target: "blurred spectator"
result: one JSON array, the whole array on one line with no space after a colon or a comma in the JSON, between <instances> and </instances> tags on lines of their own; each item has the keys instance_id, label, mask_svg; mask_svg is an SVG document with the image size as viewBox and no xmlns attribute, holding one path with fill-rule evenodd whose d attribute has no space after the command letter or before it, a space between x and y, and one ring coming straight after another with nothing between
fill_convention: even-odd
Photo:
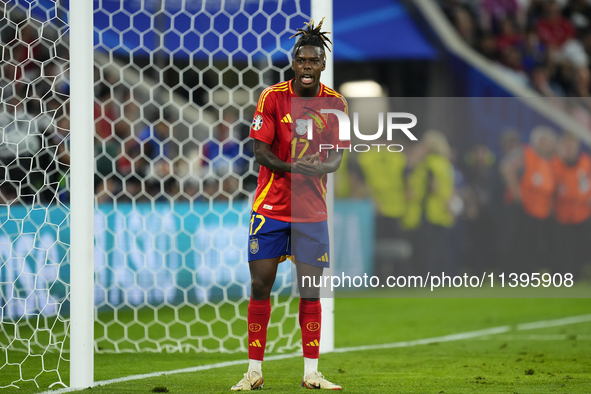
<instances>
[{"instance_id":1,"label":"blurred spectator","mask_svg":"<svg viewBox=\"0 0 591 394\"><path fill-rule=\"evenodd\" d=\"M491 191L495 214L494 218L497 237L495 243L500 255L500 259L497 265L503 270L510 269L513 257L513 253L512 249L516 231L516 216L521 213L521 208L515 204L508 189L503 172L504 168L514 161L520 160L523 150L523 145L518 132L512 129L507 129L501 135L500 140L501 156L492 173L492 182Z\"/></svg>"},{"instance_id":2,"label":"blurred spectator","mask_svg":"<svg viewBox=\"0 0 591 394\"><path fill-rule=\"evenodd\" d=\"M509 48L513 48L518 49L523 45L523 35L519 32L515 26L514 22L511 19L507 18L500 22L500 31L496 38L496 47L499 52L503 52L505 50Z\"/></svg>"},{"instance_id":3,"label":"blurred spectator","mask_svg":"<svg viewBox=\"0 0 591 394\"><path fill-rule=\"evenodd\" d=\"M171 137L171 131L168 125L168 118L164 120L158 120L154 123L146 126L140 131L136 139L131 139L131 141L136 142L140 147L141 155L152 161L166 160L170 159L170 148L168 143Z\"/></svg>"},{"instance_id":4,"label":"blurred spectator","mask_svg":"<svg viewBox=\"0 0 591 394\"><path fill-rule=\"evenodd\" d=\"M423 267L423 257L425 249L424 245L426 240L422 239L421 227L423 220L425 198L427 191L429 178L427 168L424 162L425 157L427 153L426 145L421 141L416 143L410 144L405 148L406 158L406 165L404 171L405 190L406 200L406 209L401 221L401 226L405 231L405 235L411 246L411 260L413 268L413 273L420 274Z\"/></svg>"},{"instance_id":5,"label":"blurred spectator","mask_svg":"<svg viewBox=\"0 0 591 394\"><path fill-rule=\"evenodd\" d=\"M561 139L557 155L552 159L552 168L556 184L555 203L555 218L558 223L555 237L556 252L554 256L554 272L567 273L572 273L576 281L581 278L583 264L591 262L588 243L591 232L591 158L587 153L581 152L579 140L571 134L566 133Z\"/></svg>"},{"instance_id":6,"label":"blurred spectator","mask_svg":"<svg viewBox=\"0 0 591 394\"><path fill-rule=\"evenodd\" d=\"M456 8L453 17L454 23L461 37L472 47L476 47L477 43L477 31L473 17L466 9L462 8Z\"/></svg>"},{"instance_id":7,"label":"blurred spectator","mask_svg":"<svg viewBox=\"0 0 591 394\"><path fill-rule=\"evenodd\" d=\"M466 204L467 241L466 260L469 265L479 261L486 267L494 267L499 259L497 246L494 241L496 236L494 217L497 213L493 202L495 158L493 153L484 145L477 145L468 152L465 158L467 185L465 198Z\"/></svg>"},{"instance_id":8,"label":"blurred spectator","mask_svg":"<svg viewBox=\"0 0 591 394\"><path fill-rule=\"evenodd\" d=\"M48 49L39 38L39 31L36 27L32 25L30 18L26 23L22 24L18 34L17 39L9 43L12 53L11 60L16 66L15 80L31 81L37 78L41 73L41 64L43 60L48 58Z\"/></svg>"},{"instance_id":9,"label":"blurred spectator","mask_svg":"<svg viewBox=\"0 0 591 394\"><path fill-rule=\"evenodd\" d=\"M131 176L123 179L123 189L118 198L117 203L131 203L150 202L146 191L144 182L139 178L135 176Z\"/></svg>"},{"instance_id":10,"label":"blurred spectator","mask_svg":"<svg viewBox=\"0 0 591 394\"><path fill-rule=\"evenodd\" d=\"M225 200L224 196L221 193L219 180L216 178L208 178L203 183L203 192L199 196L197 200L198 201L208 202L214 199L219 200Z\"/></svg>"},{"instance_id":11,"label":"blurred spectator","mask_svg":"<svg viewBox=\"0 0 591 394\"><path fill-rule=\"evenodd\" d=\"M236 117L229 113L225 113L222 120L214 130L213 138L203 146L203 155L208 161L213 173L220 176L230 172L241 175L248 169L249 163L245 157L248 153L248 150L244 150L234 133L240 131L235 129Z\"/></svg>"},{"instance_id":12,"label":"blurred spectator","mask_svg":"<svg viewBox=\"0 0 591 394\"><path fill-rule=\"evenodd\" d=\"M395 273L400 274L400 269L410 250L410 246L404 242L399 222L406 212L406 196L404 178L404 174L406 163L405 155L401 153L392 153L370 149L369 151L356 154L357 161L376 206L375 266L374 271L377 276L384 278ZM376 143L383 143L388 141L381 140Z\"/></svg>"},{"instance_id":13,"label":"blurred spectator","mask_svg":"<svg viewBox=\"0 0 591 394\"><path fill-rule=\"evenodd\" d=\"M561 58L571 66L578 68L586 68L589 64L589 58L581 41L573 39L571 39L564 44L560 53L559 59Z\"/></svg>"},{"instance_id":14,"label":"blurred spectator","mask_svg":"<svg viewBox=\"0 0 591 394\"><path fill-rule=\"evenodd\" d=\"M334 173L335 179L335 198L344 198L351 197L352 191L351 185L352 183L351 173L349 170L350 163L349 162L351 155L349 151L345 150L342 155L341 164L338 170Z\"/></svg>"},{"instance_id":15,"label":"blurred spectator","mask_svg":"<svg viewBox=\"0 0 591 394\"><path fill-rule=\"evenodd\" d=\"M442 2L442 8L459 33L469 45L475 47L487 58L500 63L505 74L516 84L524 86L529 85L542 96L555 98L567 95L575 97L588 97L591 92L589 73L589 67L591 52L591 4L586 0L571 0L560 2L552 0L533 0L518 3L517 0L494 0L481 2L479 25L474 25L475 20L470 12L470 3L449 0ZM566 105L562 100L552 100L554 105L567 110L585 125L591 120L591 101L581 100L578 106ZM474 36L479 31L478 45L474 46Z\"/></svg>"},{"instance_id":16,"label":"blurred spectator","mask_svg":"<svg viewBox=\"0 0 591 394\"><path fill-rule=\"evenodd\" d=\"M117 158L121 151L121 143L113 137L110 137L103 139L96 137L94 146L95 158L95 174L104 177L112 176L117 173Z\"/></svg>"},{"instance_id":17,"label":"blurred spectator","mask_svg":"<svg viewBox=\"0 0 591 394\"><path fill-rule=\"evenodd\" d=\"M362 171L359 167L355 154L351 154L349 151L345 150L342 157L341 164L335 175L335 197L340 198L345 198L349 197L354 199L365 198L369 196L368 187L364 180Z\"/></svg>"},{"instance_id":18,"label":"blurred spectator","mask_svg":"<svg viewBox=\"0 0 591 394\"><path fill-rule=\"evenodd\" d=\"M450 268L449 269L456 272L462 262L462 258L465 255L467 234L466 217L467 200L470 194L466 176L464 174L464 167L456 161L458 157L455 149L450 147L450 160L453 170L453 192L448 204L449 210L454 218L454 222L449 231Z\"/></svg>"},{"instance_id":19,"label":"blurred spectator","mask_svg":"<svg viewBox=\"0 0 591 394\"><path fill-rule=\"evenodd\" d=\"M427 152L425 144L421 142L411 144L405 149L406 159L406 165L404 169L405 192L406 198L406 209L401 220L402 226L405 230L410 231L418 230L421 224L423 215L423 202L427 191L428 175L424 161Z\"/></svg>"},{"instance_id":20,"label":"blurred spectator","mask_svg":"<svg viewBox=\"0 0 591 394\"><path fill-rule=\"evenodd\" d=\"M479 39L478 49L483 56L492 61L497 61L498 59L497 43L496 42L495 36L489 33L483 33Z\"/></svg>"},{"instance_id":21,"label":"blurred spectator","mask_svg":"<svg viewBox=\"0 0 591 394\"><path fill-rule=\"evenodd\" d=\"M404 173L406 162L405 154L387 154L382 151L378 153L377 149L373 149L366 152L357 154L356 157L366 183L375 202L378 217L383 218L388 222L397 223L393 226L387 225L386 227L394 229L397 225L398 221L404 214L406 210L404 179Z\"/></svg>"},{"instance_id":22,"label":"blurred spectator","mask_svg":"<svg viewBox=\"0 0 591 394\"><path fill-rule=\"evenodd\" d=\"M13 203L18 203L18 198L17 189L13 183L4 180L0 184L0 205L10 205Z\"/></svg>"},{"instance_id":23,"label":"blurred spectator","mask_svg":"<svg viewBox=\"0 0 591 394\"><path fill-rule=\"evenodd\" d=\"M117 172L123 176L131 174L143 177L147 174L149 165L145 157L141 155L142 149L141 144L133 136L131 125L124 119L119 118L114 124L115 136L119 151L116 163Z\"/></svg>"},{"instance_id":24,"label":"blurred spectator","mask_svg":"<svg viewBox=\"0 0 591 394\"><path fill-rule=\"evenodd\" d=\"M569 40L575 38L575 31L572 23L561 15L560 6L556 1L548 1L545 6L544 18L543 17L537 21L536 26L537 33L544 45L552 49L561 49L564 44Z\"/></svg>"},{"instance_id":25,"label":"blurred spectator","mask_svg":"<svg viewBox=\"0 0 591 394\"><path fill-rule=\"evenodd\" d=\"M173 199L195 199L202 190L201 200L209 202L213 200L245 200L256 185L256 168L252 164L248 127L234 116L226 114L214 132L213 140L202 146L200 136L188 143L183 143L183 152L179 152L179 141L172 136L171 123L167 117L146 127L142 116L147 107L139 104L144 102L142 89L130 89L123 79L126 75L115 67L95 67L95 105L94 109L95 125L96 189L98 203L116 201L169 201ZM0 113L0 161L0 203L50 203L57 200L67 203L67 172L69 168L69 149L68 145L69 121L66 115L59 115L65 108L70 89L67 47L58 45L57 32L52 36L52 29L45 31L40 23L20 11L18 6L0 21L0 37L8 57L0 67L0 83L3 107ZM214 176L203 188L199 187L209 169ZM185 138L186 127L181 127L180 138Z\"/></svg>"},{"instance_id":26,"label":"blurred spectator","mask_svg":"<svg viewBox=\"0 0 591 394\"><path fill-rule=\"evenodd\" d=\"M198 179L202 179L207 173L207 169L200 151L201 151L200 147L197 143L193 145L185 144L182 145L180 150L184 154L180 154L175 163L175 167L174 172L178 177L183 179L188 178L186 182L193 182Z\"/></svg>"},{"instance_id":27,"label":"blurred spectator","mask_svg":"<svg viewBox=\"0 0 591 394\"><path fill-rule=\"evenodd\" d=\"M233 201L241 201L248 200L248 195L244 191L244 190L241 186L241 181L236 175L232 175L223 179L222 187L223 187L222 195L223 195L225 199Z\"/></svg>"},{"instance_id":28,"label":"blurred spectator","mask_svg":"<svg viewBox=\"0 0 591 394\"><path fill-rule=\"evenodd\" d=\"M54 133L46 135L46 157L48 160L47 166L43 169L47 184L47 189L45 195L45 200L49 202L55 199L65 203L69 201L69 191L67 182L70 163L70 153L69 143L70 121L68 116L64 115L57 121Z\"/></svg>"},{"instance_id":29,"label":"blurred spectator","mask_svg":"<svg viewBox=\"0 0 591 394\"><path fill-rule=\"evenodd\" d=\"M586 31L580 35L580 39L586 54L589 58L591 55L591 29Z\"/></svg>"},{"instance_id":30,"label":"blurred spectator","mask_svg":"<svg viewBox=\"0 0 591 394\"><path fill-rule=\"evenodd\" d=\"M183 182L183 187L179 196L175 201L187 202L191 202L196 201L199 195L199 183L196 181L191 179Z\"/></svg>"},{"instance_id":31,"label":"blurred spectator","mask_svg":"<svg viewBox=\"0 0 591 394\"><path fill-rule=\"evenodd\" d=\"M12 97L9 102L2 102L3 109L0 115L0 160L0 183L9 183L10 187L6 186L6 190L16 190L19 196L19 203L35 203L35 195L39 199L38 192L43 186L43 172L38 168L36 157L42 150L42 136L48 126L46 119L39 114L37 106L27 106L27 101Z\"/></svg>"},{"instance_id":32,"label":"blurred spectator","mask_svg":"<svg viewBox=\"0 0 591 394\"><path fill-rule=\"evenodd\" d=\"M571 96L578 97L586 98L591 97L590 89L591 79L590 72L587 67L579 67L574 70L574 74L573 83L571 84L569 92Z\"/></svg>"},{"instance_id":33,"label":"blurred spectator","mask_svg":"<svg viewBox=\"0 0 591 394\"><path fill-rule=\"evenodd\" d=\"M591 6L587 0L569 0L566 6L563 11L564 17L568 19L572 24L575 28L578 33L580 34L584 32L591 27Z\"/></svg>"},{"instance_id":34,"label":"blurred spectator","mask_svg":"<svg viewBox=\"0 0 591 394\"><path fill-rule=\"evenodd\" d=\"M523 27L524 23L524 14L522 11L518 0L482 0L480 3L480 21L482 28L486 31L494 31L499 29L503 22L510 18L519 22Z\"/></svg>"},{"instance_id":35,"label":"blurred spectator","mask_svg":"<svg viewBox=\"0 0 591 394\"><path fill-rule=\"evenodd\" d=\"M591 74L589 68L585 67L580 67L573 70L574 74L573 81L570 87L570 95L574 96L575 98L569 100L572 107L571 112L575 118L579 120L582 124L589 125L590 121L589 117L591 113Z\"/></svg>"},{"instance_id":36,"label":"blurred spectator","mask_svg":"<svg viewBox=\"0 0 591 394\"><path fill-rule=\"evenodd\" d=\"M114 124L117 117L113 102L110 98L110 90L104 85L99 85L95 90L94 112L95 132L94 148L96 161L95 162L95 170L96 174L104 178L110 177L117 173L117 159L121 152L121 143L116 137Z\"/></svg>"},{"instance_id":37,"label":"blurred spectator","mask_svg":"<svg viewBox=\"0 0 591 394\"><path fill-rule=\"evenodd\" d=\"M428 181L424 204L424 212L425 222L421 231L423 238L429 240L429 246L425 251L423 263L425 271L440 271L453 272L452 264L450 260L449 239L449 229L454 225L454 217L449 203L454 195L454 169L450 159L451 150L446 137L441 131L431 130L425 133L422 140L426 147L427 154L424 160L425 168L428 174Z\"/></svg>"},{"instance_id":38,"label":"blurred spectator","mask_svg":"<svg viewBox=\"0 0 591 394\"><path fill-rule=\"evenodd\" d=\"M554 188L555 183L550 162L556 147L556 137L552 129L544 126L538 126L530 134L530 145L526 145L521 153L504 162L502 170L509 192L514 203L521 207L517 220L517 230L514 245L512 249L514 262L513 268L523 272L540 272L540 269L549 269L550 257L550 234L551 226L549 218L551 213Z\"/></svg>"},{"instance_id":39,"label":"blurred spectator","mask_svg":"<svg viewBox=\"0 0 591 394\"><path fill-rule=\"evenodd\" d=\"M527 5L527 26L532 26L536 24L534 23L545 15L545 9L546 5L549 0L525 0ZM567 0L559 0L564 3Z\"/></svg>"},{"instance_id":40,"label":"blurred spectator","mask_svg":"<svg viewBox=\"0 0 591 394\"><path fill-rule=\"evenodd\" d=\"M115 200L115 196L117 192L117 183L114 176L104 177L105 178L97 177L95 179L95 188L96 204L106 204L111 203Z\"/></svg>"},{"instance_id":41,"label":"blurred spectator","mask_svg":"<svg viewBox=\"0 0 591 394\"><path fill-rule=\"evenodd\" d=\"M100 141L102 140L106 140L113 136L114 132L113 124L117 117L113 102L110 98L110 91L105 85L100 85L95 90L94 112L95 128L95 132Z\"/></svg>"},{"instance_id":42,"label":"blurred spectator","mask_svg":"<svg viewBox=\"0 0 591 394\"><path fill-rule=\"evenodd\" d=\"M160 200L167 202L173 202L177 201L181 197L180 188L180 183L173 177L169 177L164 183L164 192Z\"/></svg>"},{"instance_id":43,"label":"blurred spectator","mask_svg":"<svg viewBox=\"0 0 591 394\"><path fill-rule=\"evenodd\" d=\"M524 86L528 85L528 78L527 74L523 71L523 62L521 52L520 50L514 47L507 47L501 54L501 59L502 68L506 75L512 79L514 83Z\"/></svg>"},{"instance_id":44,"label":"blurred spectator","mask_svg":"<svg viewBox=\"0 0 591 394\"><path fill-rule=\"evenodd\" d=\"M172 133L170 127L169 116L165 115L165 118L154 121L143 128L136 137L129 138L125 143L126 148L134 156L134 172L137 177L144 180L145 193L153 201L167 201L171 196L171 192L177 194L176 187L178 187L176 181L171 177L173 176Z\"/></svg>"},{"instance_id":45,"label":"blurred spectator","mask_svg":"<svg viewBox=\"0 0 591 394\"><path fill-rule=\"evenodd\" d=\"M531 80L532 88L538 92L542 96L550 98L556 98L565 95L561 88L558 84L550 80L549 75L548 67L541 64L534 67L531 73ZM554 103L558 105L560 103L556 102Z\"/></svg>"},{"instance_id":46,"label":"blurred spectator","mask_svg":"<svg viewBox=\"0 0 591 394\"><path fill-rule=\"evenodd\" d=\"M522 52L523 62L523 67L526 72L531 72L536 66L545 65L549 69L551 64L548 59L547 52L545 48L534 30L528 30L525 35Z\"/></svg>"}]
</instances>

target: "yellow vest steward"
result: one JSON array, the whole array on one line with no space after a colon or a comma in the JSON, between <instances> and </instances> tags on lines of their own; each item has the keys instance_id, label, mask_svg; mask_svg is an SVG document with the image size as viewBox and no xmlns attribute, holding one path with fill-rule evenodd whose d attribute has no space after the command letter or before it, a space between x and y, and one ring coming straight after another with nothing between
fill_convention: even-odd
<instances>
[{"instance_id":1,"label":"yellow vest steward","mask_svg":"<svg viewBox=\"0 0 591 394\"><path fill-rule=\"evenodd\" d=\"M454 191L454 170L450 161L442 155L433 154L429 154L425 159L426 168L432 177L432 185L426 198L425 211L425 217L427 221L433 224L445 227L451 227L454 223L454 218L449 208L449 203Z\"/></svg>"},{"instance_id":2,"label":"yellow vest steward","mask_svg":"<svg viewBox=\"0 0 591 394\"><path fill-rule=\"evenodd\" d=\"M406 210L406 204L404 180L404 169L406 165L406 159L405 155L400 153L380 152L373 149L367 152L357 154L357 160L363 172L366 182L370 189L373 197L381 214L387 217L396 218L402 218Z\"/></svg>"},{"instance_id":3,"label":"yellow vest steward","mask_svg":"<svg viewBox=\"0 0 591 394\"><path fill-rule=\"evenodd\" d=\"M350 197L351 193L351 187L349 173L348 165L348 161L350 158L350 154L348 150L344 150L342 156L341 164L339 168L335 173L335 198L345 198Z\"/></svg>"},{"instance_id":4,"label":"yellow vest steward","mask_svg":"<svg viewBox=\"0 0 591 394\"><path fill-rule=\"evenodd\" d=\"M421 163L411 171L406 181L407 195L407 209L401 221L401 226L407 230L415 230L420 226L423 212L423 204L428 184L428 174L425 163Z\"/></svg>"}]
</instances>

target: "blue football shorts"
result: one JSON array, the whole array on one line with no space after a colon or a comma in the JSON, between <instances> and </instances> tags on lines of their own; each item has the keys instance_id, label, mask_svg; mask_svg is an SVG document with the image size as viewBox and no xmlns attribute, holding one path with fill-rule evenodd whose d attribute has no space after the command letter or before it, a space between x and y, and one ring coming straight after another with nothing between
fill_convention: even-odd
<instances>
[{"instance_id":1,"label":"blue football shorts","mask_svg":"<svg viewBox=\"0 0 591 394\"><path fill-rule=\"evenodd\" d=\"M266 217L252 210L249 226L248 261L279 257L283 261L287 258L296 259L301 262L311 265L325 268L329 267L329 241L327 221L303 223L299 222L285 222Z\"/></svg>"}]
</instances>

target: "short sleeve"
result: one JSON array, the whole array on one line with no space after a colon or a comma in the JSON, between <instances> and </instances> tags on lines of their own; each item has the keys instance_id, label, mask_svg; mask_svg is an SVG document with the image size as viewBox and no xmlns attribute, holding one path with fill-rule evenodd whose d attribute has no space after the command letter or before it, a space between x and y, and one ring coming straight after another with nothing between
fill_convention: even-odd
<instances>
[{"instance_id":1,"label":"short sleeve","mask_svg":"<svg viewBox=\"0 0 591 394\"><path fill-rule=\"evenodd\" d=\"M270 144L272 143L275 137L276 127L275 122L276 116L276 103L275 96L271 89L265 89L261 94L256 109L250 131L250 137L261 141Z\"/></svg>"}]
</instances>

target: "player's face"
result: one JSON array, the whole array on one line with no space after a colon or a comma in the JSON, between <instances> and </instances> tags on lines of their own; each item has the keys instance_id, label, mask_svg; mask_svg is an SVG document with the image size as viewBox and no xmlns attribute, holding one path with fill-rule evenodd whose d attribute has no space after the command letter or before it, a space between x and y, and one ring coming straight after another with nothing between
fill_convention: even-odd
<instances>
[{"instance_id":1,"label":"player's face","mask_svg":"<svg viewBox=\"0 0 591 394\"><path fill-rule=\"evenodd\" d=\"M296 86L305 91L316 90L319 84L321 72L324 71L325 67L324 53L320 47L310 45L306 45L299 49L292 63L292 68L295 72Z\"/></svg>"}]
</instances>

